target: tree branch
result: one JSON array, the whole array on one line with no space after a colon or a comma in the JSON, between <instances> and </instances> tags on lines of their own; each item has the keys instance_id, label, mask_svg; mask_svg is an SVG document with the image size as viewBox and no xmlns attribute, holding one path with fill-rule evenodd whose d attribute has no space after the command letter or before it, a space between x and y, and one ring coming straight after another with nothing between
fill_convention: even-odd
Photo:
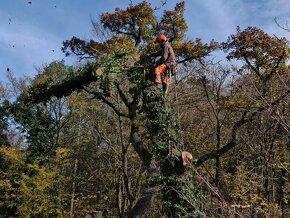
<instances>
[{"instance_id":1,"label":"tree branch","mask_svg":"<svg viewBox=\"0 0 290 218\"><path fill-rule=\"evenodd\" d=\"M116 106L105 97L103 92L90 91L88 90L84 87L83 89L90 94L94 95L94 98L96 98L100 100L104 103L106 104L113 109L116 114L122 117L128 117L126 118L130 117L124 113L123 113L117 109L117 106Z\"/></svg>"},{"instance_id":2,"label":"tree branch","mask_svg":"<svg viewBox=\"0 0 290 218\"><path fill-rule=\"evenodd\" d=\"M258 69L254 68L254 66L253 66L245 55L243 55L244 60L245 60L248 65L248 67L249 65L251 69L257 74L260 79L262 79L262 77L259 71L259 67Z\"/></svg>"},{"instance_id":3,"label":"tree branch","mask_svg":"<svg viewBox=\"0 0 290 218\"><path fill-rule=\"evenodd\" d=\"M263 79L266 81L274 74L274 73L276 69L280 64L280 63L282 60L285 54L285 49L282 54L279 58L276 64L269 74Z\"/></svg>"},{"instance_id":4,"label":"tree branch","mask_svg":"<svg viewBox=\"0 0 290 218\"><path fill-rule=\"evenodd\" d=\"M286 31L290 32L290 29L288 28L283 27L278 21L276 16L274 19L274 20L278 27Z\"/></svg>"},{"instance_id":5,"label":"tree branch","mask_svg":"<svg viewBox=\"0 0 290 218\"><path fill-rule=\"evenodd\" d=\"M213 159L220 157L236 146L237 142L237 131L245 124L249 122L259 113L267 109L276 105L290 94L290 89L289 89L277 99L266 107L260 107L250 115L248 117L249 111L250 110L245 111L242 115L240 119L235 123L231 131L231 138L229 142L226 145L219 149L204 155L197 160L195 166L201 166L204 162L208 160Z\"/></svg>"},{"instance_id":6,"label":"tree branch","mask_svg":"<svg viewBox=\"0 0 290 218\"><path fill-rule=\"evenodd\" d=\"M247 111L243 113L239 121L236 122L233 127L231 132L231 139L226 145L219 149L206 154L198 159L195 165L198 166L202 165L204 162L208 160L217 158L223 155L235 146L237 142L236 138L238 129L248 122L250 120L246 118L246 116L248 113L248 111Z\"/></svg>"},{"instance_id":7,"label":"tree branch","mask_svg":"<svg viewBox=\"0 0 290 218\"><path fill-rule=\"evenodd\" d=\"M125 95L123 91L121 89L118 83L116 86L121 99L126 106L129 107L129 103L128 99Z\"/></svg>"}]
</instances>

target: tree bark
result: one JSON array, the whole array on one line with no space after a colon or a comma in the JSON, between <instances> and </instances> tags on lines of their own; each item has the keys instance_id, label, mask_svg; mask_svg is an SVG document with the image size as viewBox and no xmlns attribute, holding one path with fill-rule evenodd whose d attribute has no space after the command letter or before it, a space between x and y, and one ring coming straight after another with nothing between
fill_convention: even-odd
<instances>
[{"instance_id":1,"label":"tree bark","mask_svg":"<svg viewBox=\"0 0 290 218\"><path fill-rule=\"evenodd\" d=\"M151 178L157 175L157 170L155 162L151 159L151 155L150 153L144 146L140 136L140 128L135 119L131 119L131 126L130 141L135 150L138 154L143 163L148 175L148 178ZM147 186L144 190L142 194L135 202L135 203L132 208L128 213L128 217L140 218L144 217L151 206L155 196L158 190L158 186Z\"/></svg>"},{"instance_id":2,"label":"tree bark","mask_svg":"<svg viewBox=\"0 0 290 218\"><path fill-rule=\"evenodd\" d=\"M74 204L75 190L76 180L75 182L76 178L76 174L78 165L78 159L75 159L74 166L73 176L72 191L71 197L70 212L70 216L71 218L74 217Z\"/></svg>"}]
</instances>

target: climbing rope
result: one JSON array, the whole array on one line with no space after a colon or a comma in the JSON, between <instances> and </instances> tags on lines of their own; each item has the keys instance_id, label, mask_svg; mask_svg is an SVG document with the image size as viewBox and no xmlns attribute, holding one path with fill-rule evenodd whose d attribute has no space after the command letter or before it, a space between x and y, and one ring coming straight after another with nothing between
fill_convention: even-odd
<instances>
[{"instance_id":1,"label":"climbing rope","mask_svg":"<svg viewBox=\"0 0 290 218\"><path fill-rule=\"evenodd\" d=\"M181 115L180 110L178 104L178 91L176 87L177 83L177 76L176 69L174 69L175 73L173 74L174 78L174 80L172 83L172 70L170 70L169 74L170 78L169 76L170 79L167 86L167 91L170 85L173 84L174 84L173 88L174 92L174 101L176 106L177 118L177 122L178 134L180 139L181 147L182 151L184 148L184 141L183 134L181 128L181 123L180 119Z\"/></svg>"}]
</instances>

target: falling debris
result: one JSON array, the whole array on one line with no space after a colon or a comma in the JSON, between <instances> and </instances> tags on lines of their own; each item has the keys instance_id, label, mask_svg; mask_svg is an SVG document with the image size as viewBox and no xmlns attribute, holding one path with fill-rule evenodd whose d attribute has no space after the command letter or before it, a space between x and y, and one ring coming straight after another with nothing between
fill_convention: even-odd
<instances>
[{"instance_id":1,"label":"falling debris","mask_svg":"<svg viewBox=\"0 0 290 218\"><path fill-rule=\"evenodd\" d=\"M32 1L28 1L28 4L32 4Z\"/></svg>"},{"instance_id":2,"label":"falling debris","mask_svg":"<svg viewBox=\"0 0 290 218\"><path fill-rule=\"evenodd\" d=\"M16 45L12 45L13 49L15 46Z\"/></svg>"},{"instance_id":3,"label":"falling debris","mask_svg":"<svg viewBox=\"0 0 290 218\"><path fill-rule=\"evenodd\" d=\"M11 24L11 18L9 18L9 24Z\"/></svg>"},{"instance_id":4,"label":"falling debris","mask_svg":"<svg viewBox=\"0 0 290 218\"><path fill-rule=\"evenodd\" d=\"M54 48L52 51L53 52L55 52Z\"/></svg>"},{"instance_id":5,"label":"falling debris","mask_svg":"<svg viewBox=\"0 0 290 218\"><path fill-rule=\"evenodd\" d=\"M10 70L10 68L7 68L7 72L11 71Z\"/></svg>"}]
</instances>

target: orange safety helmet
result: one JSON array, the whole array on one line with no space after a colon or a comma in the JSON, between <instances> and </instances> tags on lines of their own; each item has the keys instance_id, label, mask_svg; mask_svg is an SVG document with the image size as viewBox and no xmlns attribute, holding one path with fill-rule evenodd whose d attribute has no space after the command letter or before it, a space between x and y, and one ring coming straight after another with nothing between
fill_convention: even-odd
<instances>
[{"instance_id":1,"label":"orange safety helmet","mask_svg":"<svg viewBox=\"0 0 290 218\"><path fill-rule=\"evenodd\" d=\"M158 42L162 42L167 40L166 36L163 34L162 34L158 36L156 40Z\"/></svg>"}]
</instances>

